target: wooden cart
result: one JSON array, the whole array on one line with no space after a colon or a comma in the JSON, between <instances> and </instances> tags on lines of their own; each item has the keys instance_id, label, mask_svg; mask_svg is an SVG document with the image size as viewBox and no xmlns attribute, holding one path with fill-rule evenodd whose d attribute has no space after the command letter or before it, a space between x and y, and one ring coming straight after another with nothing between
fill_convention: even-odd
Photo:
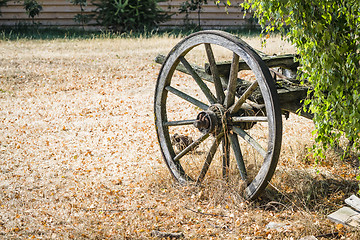
<instances>
[{"instance_id":1,"label":"wooden cart","mask_svg":"<svg viewBox=\"0 0 360 240\"><path fill-rule=\"evenodd\" d=\"M268 56L253 49L242 40L228 33L220 31L202 31L190 35L178 43L166 57L161 55L157 56L156 62L162 64L156 85L154 109L155 113L155 121L158 139L165 162L175 179L182 183L194 183L199 184L208 179L215 179L218 175L237 185L247 199L255 199L267 185L274 173L280 153L282 137L282 115L288 116L289 112L298 113L307 118L311 119L312 115L303 111L301 101L307 97L308 88L299 84L295 77L299 63L294 61L295 55Z\"/></svg>"}]
</instances>

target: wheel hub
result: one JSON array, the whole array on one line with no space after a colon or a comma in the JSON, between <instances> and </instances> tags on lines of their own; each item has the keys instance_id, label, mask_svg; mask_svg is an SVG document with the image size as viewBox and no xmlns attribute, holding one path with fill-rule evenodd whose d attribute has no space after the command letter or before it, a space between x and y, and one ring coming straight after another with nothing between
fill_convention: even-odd
<instances>
[{"instance_id":1,"label":"wheel hub","mask_svg":"<svg viewBox=\"0 0 360 240\"><path fill-rule=\"evenodd\" d=\"M222 130L223 126L223 118L225 114L225 110L223 106L219 104L215 104L211 106L205 111L200 112L197 117L195 123L194 121L194 126L199 129L202 133L218 133Z\"/></svg>"}]
</instances>

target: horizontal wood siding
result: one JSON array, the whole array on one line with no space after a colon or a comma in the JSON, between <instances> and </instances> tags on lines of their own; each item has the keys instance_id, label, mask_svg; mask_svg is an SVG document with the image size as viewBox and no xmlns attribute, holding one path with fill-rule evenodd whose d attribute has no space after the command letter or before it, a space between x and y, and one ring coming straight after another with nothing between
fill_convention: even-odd
<instances>
[{"instance_id":1,"label":"horizontal wood siding","mask_svg":"<svg viewBox=\"0 0 360 240\"><path fill-rule=\"evenodd\" d=\"M42 26L74 27L81 26L76 22L74 20L74 16L80 13L80 6L74 5L68 0L37 0L42 6L43 8L39 15L35 16L34 20ZM0 16L0 25L5 25L28 24L32 24L32 19L28 17L24 8L22 4L23 1L16 2L11 0L6 6L1 8L2 16ZM91 4L87 5L89 6L84 7L85 13L91 13L96 7ZM92 25L96 23L93 19L88 25Z\"/></svg>"},{"instance_id":2,"label":"horizontal wood siding","mask_svg":"<svg viewBox=\"0 0 360 240\"><path fill-rule=\"evenodd\" d=\"M232 5L225 9L224 5L217 6L213 1L209 0L207 5L203 5L200 17L200 25L204 28L227 28L244 27L250 24L249 17L244 18L244 14L239 4L243 2L242 0L232 0ZM170 21L161 24L161 26L166 27L176 27L183 26L185 22L185 13L180 14L179 9L184 0L169 0L171 1L162 2L158 4L165 10L175 15L173 15ZM194 12L191 12L188 17L189 22L198 25L198 14Z\"/></svg>"},{"instance_id":3,"label":"horizontal wood siding","mask_svg":"<svg viewBox=\"0 0 360 240\"><path fill-rule=\"evenodd\" d=\"M224 6L219 7L212 1L208 1L208 4L203 6L200 16L200 23L203 28L228 28L243 27L250 24L248 17L244 18L242 9L239 5L243 0L232 0L232 5L225 10ZM72 4L67 0L39 0L43 8L39 15L34 18L35 22L39 23L43 26L74 27L80 27L79 23L74 21L74 16L80 13L80 7ZM27 15L22 5L22 2L14 1L10 1L7 6L1 7L2 16L0 16L0 25L5 25L12 26L20 23L25 24L31 24L32 20ZM172 0L164 2L160 2L159 6L166 11L172 14L171 20L161 24L160 27L165 28L173 28L182 27L186 21L184 13L180 14L179 9L184 0ZM198 24L198 17L197 13L190 13L188 17L188 23ZM84 7L85 14L91 13L96 7L90 3L88 6ZM87 26L94 26L97 22L93 19Z\"/></svg>"}]
</instances>

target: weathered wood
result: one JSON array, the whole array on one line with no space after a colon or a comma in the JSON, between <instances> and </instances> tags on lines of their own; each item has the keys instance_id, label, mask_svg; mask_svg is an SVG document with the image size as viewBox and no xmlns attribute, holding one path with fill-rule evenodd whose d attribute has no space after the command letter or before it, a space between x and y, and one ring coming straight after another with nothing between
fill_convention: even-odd
<instances>
[{"instance_id":1,"label":"weathered wood","mask_svg":"<svg viewBox=\"0 0 360 240\"><path fill-rule=\"evenodd\" d=\"M276 87L268 68L257 54L242 40L228 33L219 31L202 31L190 35L175 46L164 60L158 79L155 92L154 106L155 114L155 123L161 150L168 167L173 176L181 183L185 183L191 180L202 179L207 167L211 162L212 156L221 141L231 143L222 148L221 155L228 156L233 155L237 162L241 177L247 184L244 190L244 197L250 199L256 198L269 182L275 170L281 147L282 123L281 110L276 92ZM181 59L196 46L204 44L218 46L230 51L241 59L244 59L251 68L257 79L264 101L264 106L267 119L268 136L263 145L267 147L261 150L258 137L248 136L241 132L236 133L236 127L231 124L231 116L229 109L233 103L237 88L243 81L237 78L238 59L234 57L234 63L230 72L234 77L227 82L221 83L223 92L227 100L221 101L219 96L219 104L212 104L206 112L200 112L202 121L209 122L207 129L209 132L202 136L192 135L197 139L180 153L176 153L170 139L170 131L181 131L186 134L190 133L184 128L168 126L167 113L179 108L168 100L168 89L175 89L176 85L172 80L174 71L179 70L193 76L195 71L199 78L205 78L212 82L212 77L202 68L190 64L186 67ZM249 166L241 151L238 141L238 136L246 138L247 145L242 148L254 148L261 153L254 156L260 164L255 168ZM186 154L203 142L204 149L197 158L204 163L204 170L195 166L189 160ZM220 130L224 135L214 143L212 138L206 139L210 135L217 135L216 129ZM191 120L184 115L171 120L182 124L184 120ZM194 88L199 88L194 81ZM232 146L233 151L230 151L229 145ZM225 173L228 165L225 163ZM225 84L231 87L224 88ZM239 127L246 124L240 123ZM222 131L227 128L230 131ZM196 75L193 79L198 80ZM158 57L157 62L162 59ZM226 157L225 162L230 158ZM240 110L237 114L241 115Z\"/></svg>"},{"instance_id":2,"label":"weathered wood","mask_svg":"<svg viewBox=\"0 0 360 240\"><path fill-rule=\"evenodd\" d=\"M238 101L230 108L230 113L232 114L237 112L245 101L248 99L258 86L258 82L256 81L250 85L240 97Z\"/></svg>"},{"instance_id":3,"label":"weathered wood","mask_svg":"<svg viewBox=\"0 0 360 240\"><path fill-rule=\"evenodd\" d=\"M276 83L277 91L280 102L280 106L282 110L288 111L302 116L309 119L313 119L313 114L308 113L303 110L303 105L302 100L306 99L309 87L293 83L285 78L286 79L278 79ZM200 66L190 63L190 65L194 71L198 74L199 77L206 81L213 83L213 80L211 75L211 71L207 71ZM236 93L238 97L241 97L245 92L252 84L251 82L242 79L238 79L237 82ZM249 99L257 103L263 104L262 96L259 89L255 90ZM189 75L190 73L181 62L175 69ZM165 56L159 54L155 59L156 63L163 64L165 60ZM283 55L278 57L272 64L276 64L283 57L287 60L289 55ZM223 85L224 89L227 86ZM230 71L230 69L227 70Z\"/></svg>"},{"instance_id":4,"label":"weathered wood","mask_svg":"<svg viewBox=\"0 0 360 240\"><path fill-rule=\"evenodd\" d=\"M301 100L296 100L288 102L285 102L281 103L281 109L301 116L311 120L314 118L314 115L308 112L309 111L304 111L304 106L302 102L302 98Z\"/></svg>"},{"instance_id":5,"label":"weathered wood","mask_svg":"<svg viewBox=\"0 0 360 240\"><path fill-rule=\"evenodd\" d=\"M160 238L173 239L177 239L185 237L183 236L185 235L181 232L163 232L154 230L151 232L151 236L153 237Z\"/></svg>"},{"instance_id":6,"label":"weathered wood","mask_svg":"<svg viewBox=\"0 0 360 240\"><path fill-rule=\"evenodd\" d=\"M187 70L193 78L203 93L211 104L215 104L216 103L216 99L208 87L203 81L201 78L192 67L188 62L182 55L179 59L183 65Z\"/></svg>"},{"instance_id":7,"label":"weathered wood","mask_svg":"<svg viewBox=\"0 0 360 240\"><path fill-rule=\"evenodd\" d=\"M222 82L217 69L216 65L216 61L214 57L214 52L213 54L212 48L210 44L205 44L205 50L210 64L210 68L211 70L214 83L216 92L216 95L220 102L223 102L225 98L225 95L223 91L223 87Z\"/></svg>"},{"instance_id":8,"label":"weathered wood","mask_svg":"<svg viewBox=\"0 0 360 240\"><path fill-rule=\"evenodd\" d=\"M266 156L266 152L259 143L255 140L247 133L242 129L237 127L234 127L233 130L235 132L242 138L247 142L258 152L265 158Z\"/></svg>"},{"instance_id":9,"label":"weathered wood","mask_svg":"<svg viewBox=\"0 0 360 240\"><path fill-rule=\"evenodd\" d=\"M189 102L204 110L208 109L209 106L202 102L196 99L177 89L170 86L165 87L166 90L172 93Z\"/></svg>"},{"instance_id":10,"label":"weathered wood","mask_svg":"<svg viewBox=\"0 0 360 240\"><path fill-rule=\"evenodd\" d=\"M251 17L248 13L245 17L241 9L240 5L244 0L231 0L231 6L228 5L225 10L224 6L219 8L215 1L207 1L207 4L202 5L201 9L200 22L201 28L205 29L224 28L235 28L244 27L253 23L248 19ZM171 20L163 23L160 23L160 27L165 26L163 27L169 28L180 27L180 28L184 27L184 22L186 18L189 23L197 24L199 19L197 12L183 13L179 13L179 9L184 2L184 0L169 0L165 1L158 1L159 6L166 11L171 14Z\"/></svg>"},{"instance_id":11,"label":"weathered wood","mask_svg":"<svg viewBox=\"0 0 360 240\"><path fill-rule=\"evenodd\" d=\"M243 116L239 117L232 117L232 122L234 123L253 122L267 122L267 117L261 116Z\"/></svg>"},{"instance_id":12,"label":"weathered wood","mask_svg":"<svg viewBox=\"0 0 360 240\"><path fill-rule=\"evenodd\" d=\"M194 141L188 146L179 153L174 157L174 161L178 161L189 152L192 150L193 150L208 138L210 134L209 133L205 133L196 140Z\"/></svg>"},{"instance_id":13,"label":"weathered wood","mask_svg":"<svg viewBox=\"0 0 360 240\"><path fill-rule=\"evenodd\" d=\"M168 122L164 122L164 126L176 126L189 125L193 125L195 123L196 119L192 119L192 120L172 121Z\"/></svg>"},{"instance_id":14,"label":"weathered wood","mask_svg":"<svg viewBox=\"0 0 360 240\"><path fill-rule=\"evenodd\" d=\"M305 86L298 84L293 83L293 82L286 79L278 79L276 82L276 87L281 109L285 111L291 112L295 114L299 114L304 117L309 119L313 119L313 114L307 113L309 112L304 111L303 106L303 100L307 98L309 89L309 86ZM237 96L240 97L248 90L253 83L242 79L238 79ZM263 104L264 100L262 99L262 95L259 89L256 89L249 98L250 100L259 104Z\"/></svg>"},{"instance_id":15,"label":"weathered wood","mask_svg":"<svg viewBox=\"0 0 360 240\"><path fill-rule=\"evenodd\" d=\"M246 27L251 23L249 14L244 18L239 5L243 1L239 0L233 0L232 5L226 8L219 8L215 2L211 1L202 6L201 17L201 28L225 28L237 28L240 26ZM77 27L83 27L80 23L75 22L73 18L77 14L81 13L80 7L78 5L74 5L68 0L41 0L40 3L42 4L43 8L39 15L35 17L35 21L42 26L51 26L66 27L70 26ZM198 17L197 12L192 12L186 17L187 14L183 13L179 14L179 9L184 0L170 0L168 1L162 1L158 2L159 6L165 11L171 15L171 20L159 24L159 28L174 28L183 27L186 19L191 23L198 23ZM0 25L15 26L21 22L31 24L32 19L27 16L23 5L23 1L12 0L7 2L7 5L1 8ZM86 13L92 13L92 11L96 9L95 3L99 3L99 0L92 1L87 1L87 5L83 7L83 8ZM93 24L96 24L96 20L92 20L87 26L94 28Z\"/></svg>"},{"instance_id":16,"label":"weathered wood","mask_svg":"<svg viewBox=\"0 0 360 240\"><path fill-rule=\"evenodd\" d=\"M212 143L212 145L207 155L204 163L200 173L196 182L199 184L201 183L205 176L208 171L208 170L216 152L219 145L224 134L222 133L220 133Z\"/></svg>"},{"instance_id":17,"label":"weathered wood","mask_svg":"<svg viewBox=\"0 0 360 240\"><path fill-rule=\"evenodd\" d=\"M204 68L200 66L193 64L190 63L190 65L194 71L198 74L199 77L206 81L214 83L211 75L205 72ZM175 70L191 75L190 73L182 63L179 63ZM165 60L166 56L160 54L155 58L155 62L161 64L163 64Z\"/></svg>"},{"instance_id":18,"label":"weathered wood","mask_svg":"<svg viewBox=\"0 0 360 240\"><path fill-rule=\"evenodd\" d=\"M234 104L235 98L236 90L235 91L232 89L236 89L237 84L237 78L238 68L239 56L235 53L233 53L233 58L230 69L229 82L228 86L227 87L227 94L224 103L225 107L228 108L232 105Z\"/></svg>"},{"instance_id":19,"label":"weathered wood","mask_svg":"<svg viewBox=\"0 0 360 240\"><path fill-rule=\"evenodd\" d=\"M268 56L262 55L262 59L269 68L280 67L287 69L295 69L299 66L299 62L295 61L294 58L298 56L293 54L292 54L288 54L286 55L272 56ZM217 63L217 66L220 76L227 77L230 71L231 62L225 61L227 62L223 62ZM246 63L244 60L240 60L239 63L239 71L244 70L250 70L250 68ZM207 62L205 65L205 72L209 74L211 74L211 70L209 65Z\"/></svg>"}]
</instances>

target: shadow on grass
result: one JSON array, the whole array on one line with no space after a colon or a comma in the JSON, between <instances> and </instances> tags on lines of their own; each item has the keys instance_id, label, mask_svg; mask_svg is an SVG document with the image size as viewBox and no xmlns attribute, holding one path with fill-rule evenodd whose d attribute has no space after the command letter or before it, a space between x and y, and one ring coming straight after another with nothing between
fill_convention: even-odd
<instances>
[{"instance_id":1,"label":"shadow on grass","mask_svg":"<svg viewBox=\"0 0 360 240\"><path fill-rule=\"evenodd\" d=\"M312 174L302 171L298 171L292 170L290 173L282 174L284 178L283 181L278 181L274 184L270 184L268 188L264 192L261 197L257 201L263 210L277 211L290 210L294 211L299 210L304 211L315 212L326 215L338 209L344 205L344 200L353 194L356 194L359 190L359 181L355 179L348 179L332 175Z\"/></svg>"}]
</instances>

